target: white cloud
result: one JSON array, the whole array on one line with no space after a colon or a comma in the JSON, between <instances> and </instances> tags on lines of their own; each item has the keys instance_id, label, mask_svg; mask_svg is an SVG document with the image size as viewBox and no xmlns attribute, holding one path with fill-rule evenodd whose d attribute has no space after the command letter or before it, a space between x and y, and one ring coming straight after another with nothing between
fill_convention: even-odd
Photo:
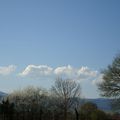
<instances>
[{"instance_id":1,"label":"white cloud","mask_svg":"<svg viewBox=\"0 0 120 120\"><path fill-rule=\"evenodd\" d=\"M79 79L84 79L95 78L97 76L98 72L99 71L94 71L87 67L82 67L78 70L77 74L78 72Z\"/></svg>"},{"instance_id":2,"label":"white cloud","mask_svg":"<svg viewBox=\"0 0 120 120\"><path fill-rule=\"evenodd\" d=\"M3 66L5 67L1 66L0 67L0 75L8 75L15 71L16 67L15 65L11 65L7 66Z\"/></svg>"},{"instance_id":3,"label":"white cloud","mask_svg":"<svg viewBox=\"0 0 120 120\"><path fill-rule=\"evenodd\" d=\"M54 74L58 76L72 77L74 77L76 75L76 71L72 66L68 65L69 66L64 66L58 67L54 70Z\"/></svg>"},{"instance_id":4,"label":"white cloud","mask_svg":"<svg viewBox=\"0 0 120 120\"><path fill-rule=\"evenodd\" d=\"M45 76L51 75L53 70L52 68L46 65L38 65L40 66L32 65L28 65L23 71L23 72L18 75L25 77L24 76L36 77Z\"/></svg>"},{"instance_id":5,"label":"white cloud","mask_svg":"<svg viewBox=\"0 0 120 120\"><path fill-rule=\"evenodd\" d=\"M71 67L73 66L67 65L69 66L64 66L53 68L50 67L46 65L41 65L37 66L33 65L28 65L19 75L24 77L35 78L45 77L52 76L54 78L59 77L63 77L67 78L81 81L85 80L92 79L94 80L97 76L98 72L90 69L91 68L85 67L81 67L80 69L76 68Z\"/></svg>"},{"instance_id":6,"label":"white cloud","mask_svg":"<svg viewBox=\"0 0 120 120\"><path fill-rule=\"evenodd\" d=\"M96 78L96 80L95 78L92 82L93 85L96 85L102 82L103 82L103 74L99 74Z\"/></svg>"}]
</instances>

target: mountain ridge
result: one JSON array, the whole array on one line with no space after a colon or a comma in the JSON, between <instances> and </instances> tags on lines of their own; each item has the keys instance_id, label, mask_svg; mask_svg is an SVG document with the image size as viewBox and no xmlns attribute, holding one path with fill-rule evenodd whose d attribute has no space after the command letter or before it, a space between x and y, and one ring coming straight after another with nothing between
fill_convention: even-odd
<instances>
[{"instance_id":1,"label":"mountain ridge","mask_svg":"<svg viewBox=\"0 0 120 120\"><path fill-rule=\"evenodd\" d=\"M95 103L100 110L107 111L112 111L111 105L112 99L104 98L88 98L84 100L86 101L84 102L90 102Z\"/></svg>"}]
</instances>

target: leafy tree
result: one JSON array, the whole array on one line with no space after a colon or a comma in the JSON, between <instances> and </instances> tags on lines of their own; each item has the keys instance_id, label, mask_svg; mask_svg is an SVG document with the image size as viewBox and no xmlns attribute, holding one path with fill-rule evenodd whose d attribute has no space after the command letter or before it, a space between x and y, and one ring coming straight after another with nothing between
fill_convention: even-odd
<instances>
[{"instance_id":1,"label":"leafy tree","mask_svg":"<svg viewBox=\"0 0 120 120\"><path fill-rule=\"evenodd\" d=\"M81 107L80 112L80 116L81 120L107 120L107 115L102 111L97 108L97 105L91 102L86 102L88 103L84 103Z\"/></svg>"},{"instance_id":2,"label":"leafy tree","mask_svg":"<svg viewBox=\"0 0 120 120\"><path fill-rule=\"evenodd\" d=\"M92 111L90 118L91 116L91 120L108 120L108 116L105 114L106 113L102 111L97 109L97 111L96 109L93 113Z\"/></svg>"},{"instance_id":3,"label":"leafy tree","mask_svg":"<svg viewBox=\"0 0 120 120\"><path fill-rule=\"evenodd\" d=\"M81 120L91 120L91 116L92 112L93 112L97 110L97 108L96 104L89 102L85 103L81 106L80 112L80 116Z\"/></svg>"},{"instance_id":4,"label":"leafy tree","mask_svg":"<svg viewBox=\"0 0 120 120\"><path fill-rule=\"evenodd\" d=\"M57 101L59 107L60 109L62 105L62 109L64 114L64 120L67 120L68 115L68 111L74 104L75 106L75 98L80 97L81 90L80 88L80 84L79 84L73 80L65 79L64 81L62 78L58 78L55 82L54 86L52 86L52 92L55 97L56 95Z\"/></svg>"},{"instance_id":5,"label":"leafy tree","mask_svg":"<svg viewBox=\"0 0 120 120\"><path fill-rule=\"evenodd\" d=\"M118 104L120 100L120 54L116 56L113 61L112 64L107 67L103 72L103 80L102 82L98 84L98 87L100 91L102 96L113 98L117 99L115 100ZM120 107L119 108L120 110Z\"/></svg>"}]
</instances>

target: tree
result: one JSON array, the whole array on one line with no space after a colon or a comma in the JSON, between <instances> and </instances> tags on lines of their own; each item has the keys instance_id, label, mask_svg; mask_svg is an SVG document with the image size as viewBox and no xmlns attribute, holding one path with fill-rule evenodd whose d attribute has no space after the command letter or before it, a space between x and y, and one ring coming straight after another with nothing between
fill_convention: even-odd
<instances>
[{"instance_id":1,"label":"tree","mask_svg":"<svg viewBox=\"0 0 120 120\"><path fill-rule=\"evenodd\" d=\"M81 120L91 120L91 114L95 111L97 110L97 105L93 103L89 102L85 103L81 106L80 112L80 116Z\"/></svg>"},{"instance_id":2,"label":"tree","mask_svg":"<svg viewBox=\"0 0 120 120\"><path fill-rule=\"evenodd\" d=\"M9 102L9 101L8 97L6 100L3 99L0 105L0 113L2 114L3 120L8 119L9 120L13 120L14 108L14 104Z\"/></svg>"},{"instance_id":3,"label":"tree","mask_svg":"<svg viewBox=\"0 0 120 120\"><path fill-rule=\"evenodd\" d=\"M45 109L47 102L46 103L47 94L46 90L39 88L37 88L31 87L30 86L22 90L18 90L12 93L8 96L9 100L15 104L15 109L19 116L21 115L23 120L24 119L27 117L27 119L33 120L34 118L35 120L35 116L36 118L38 115L40 120L42 119L43 111L44 110L45 112Z\"/></svg>"},{"instance_id":4,"label":"tree","mask_svg":"<svg viewBox=\"0 0 120 120\"><path fill-rule=\"evenodd\" d=\"M113 98L118 99L114 101L120 101L120 54L116 56L111 65L108 66L107 69L106 68L103 72L103 82L99 83L98 86L98 87L100 91L102 96Z\"/></svg>"},{"instance_id":5,"label":"tree","mask_svg":"<svg viewBox=\"0 0 120 120\"><path fill-rule=\"evenodd\" d=\"M80 97L81 90L80 87L80 83L79 85L76 81L67 79L63 80L62 78L58 78L57 80L56 78L55 84L56 85L52 86L52 92L57 99L58 97L57 101L58 99L58 103L61 107L62 105L62 108L64 112L64 120L67 120L67 115L68 111L75 103L75 98Z\"/></svg>"},{"instance_id":6,"label":"tree","mask_svg":"<svg viewBox=\"0 0 120 120\"><path fill-rule=\"evenodd\" d=\"M91 113L91 120L108 120L108 116L105 114L106 113L98 109L96 110L95 111Z\"/></svg>"},{"instance_id":7,"label":"tree","mask_svg":"<svg viewBox=\"0 0 120 120\"><path fill-rule=\"evenodd\" d=\"M80 120L107 120L107 115L102 111L97 108L97 105L91 102L86 102L88 103L84 103L81 107L80 112Z\"/></svg>"}]
</instances>

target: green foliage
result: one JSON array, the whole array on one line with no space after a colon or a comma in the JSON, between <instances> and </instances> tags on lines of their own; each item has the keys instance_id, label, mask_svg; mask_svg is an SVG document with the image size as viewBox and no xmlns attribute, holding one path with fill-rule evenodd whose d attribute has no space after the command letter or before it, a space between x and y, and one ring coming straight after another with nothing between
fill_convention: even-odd
<instances>
[{"instance_id":1,"label":"green foliage","mask_svg":"<svg viewBox=\"0 0 120 120\"><path fill-rule=\"evenodd\" d=\"M98 83L98 87L100 91L102 96L113 98L117 99L118 100L114 100L118 103L116 104L120 103L116 101L120 101L119 98L120 100L120 55L118 55L114 60L111 65L108 66L107 69L106 68L103 72L103 82L99 84ZM118 110L119 108L120 110L120 107L118 108L118 105L117 108Z\"/></svg>"},{"instance_id":2,"label":"green foliage","mask_svg":"<svg viewBox=\"0 0 120 120\"><path fill-rule=\"evenodd\" d=\"M91 120L107 120L108 118L106 114L102 111L97 109L96 111L95 109L95 111L91 113Z\"/></svg>"},{"instance_id":3,"label":"green foliage","mask_svg":"<svg viewBox=\"0 0 120 120\"><path fill-rule=\"evenodd\" d=\"M111 97L119 97L120 95L120 55L116 57L111 65L108 66L107 69L106 68L103 72L103 81L100 85L99 83L99 89L101 90L101 94L102 96Z\"/></svg>"},{"instance_id":4,"label":"green foliage","mask_svg":"<svg viewBox=\"0 0 120 120\"><path fill-rule=\"evenodd\" d=\"M90 120L91 118L92 111L93 112L98 109L97 108L96 104L89 102L86 103L81 106L80 113L80 118L83 120Z\"/></svg>"},{"instance_id":5,"label":"green foliage","mask_svg":"<svg viewBox=\"0 0 120 120\"><path fill-rule=\"evenodd\" d=\"M83 120L107 120L107 115L102 111L97 108L96 104L89 102L87 103L86 103L81 106L80 113L80 119Z\"/></svg>"},{"instance_id":6,"label":"green foliage","mask_svg":"<svg viewBox=\"0 0 120 120\"><path fill-rule=\"evenodd\" d=\"M96 104L89 102L86 103L81 106L82 113L83 112L85 112L87 114L91 112L91 111L95 111L97 108Z\"/></svg>"}]
</instances>

